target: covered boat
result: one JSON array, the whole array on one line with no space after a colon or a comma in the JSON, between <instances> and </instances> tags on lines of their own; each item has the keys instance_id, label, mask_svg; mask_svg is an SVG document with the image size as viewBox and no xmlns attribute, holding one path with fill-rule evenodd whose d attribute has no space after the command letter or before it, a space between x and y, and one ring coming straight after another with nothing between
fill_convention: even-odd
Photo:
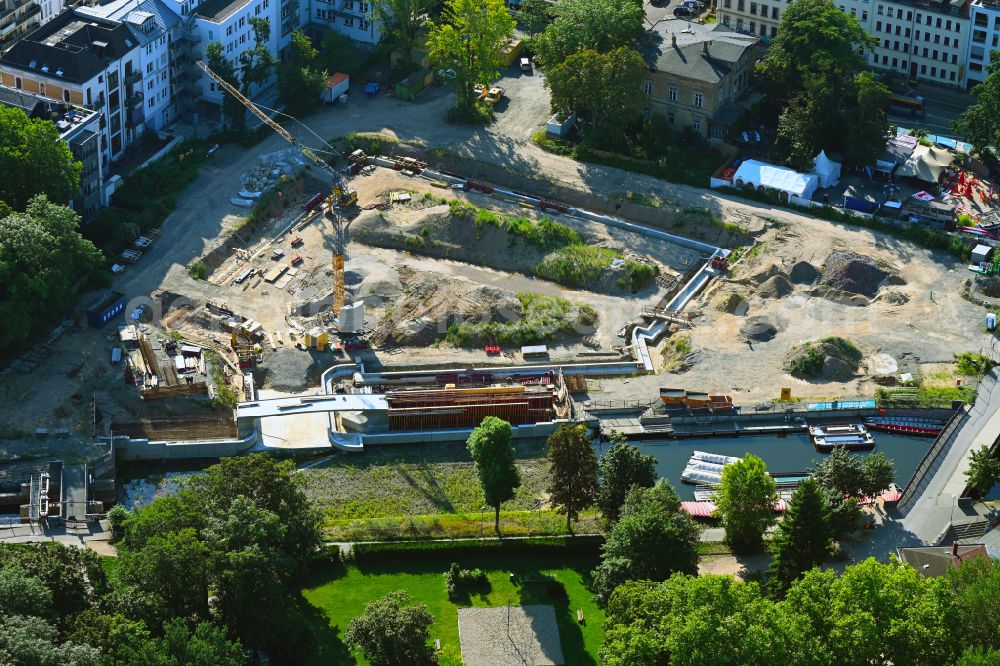
<instances>
[{"instance_id":1,"label":"covered boat","mask_svg":"<svg viewBox=\"0 0 1000 666\"><path fill-rule=\"evenodd\" d=\"M874 449L875 440L862 424L829 424L831 425L809 426L809 434L813 441L815 449L820 452L830 452L837 447L843 447L852 451L862 451Z\"/></svg>"}]
</instances>

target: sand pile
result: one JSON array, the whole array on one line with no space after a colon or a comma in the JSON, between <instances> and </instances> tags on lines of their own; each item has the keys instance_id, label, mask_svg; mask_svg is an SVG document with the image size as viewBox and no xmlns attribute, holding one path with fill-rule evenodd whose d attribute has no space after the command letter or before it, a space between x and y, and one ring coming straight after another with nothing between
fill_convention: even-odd
<instances>
[{"instance_id":1,"label":"sand pile","mask_svg":"<svg viewBox=\"0 0 1000 666\"><path fill-rule=\"evenodd\" d=\"M904 305L910 300L908 295L901 291L893 289L884 289L880 292L877 300L893 305Z\"/></svg>"},{"instance_id":2,"label":"sand pile","mask_svg":"<svg viewBox=\"0 0 1000 666\"><path fill-rule=\"evenodd\" d=\"M884 283L897 284L903 282L888 271L879 267L873 259L856 253L840 252L834 252L827 260L822 273L821 284L831 287L840 291L864 295L870 298L874 298Z\"/></svg>"},{"instance_id":3,"label":"sand pile","mask_svg":"<svg viewBox=\"0 0 1000 666\"><path fill-rule=\"evenodd\" d=\"M731 292L729 293L720 293L712 300L711 305L716 310L730 314L743 315L748 311L748 304L745 298L737 293Z\"/></svg>"},{"instance_id":4,"label":"sand pile","mask_svg":"<svg viewBox=\"0 0 1000 666\"><path fill-rule=\"evenodd\" d=\"M793 286L785 276L779 273L764 281L757 290L757 295L765 299L784 297L793 291Z\"/></svg>"}]
</instances>

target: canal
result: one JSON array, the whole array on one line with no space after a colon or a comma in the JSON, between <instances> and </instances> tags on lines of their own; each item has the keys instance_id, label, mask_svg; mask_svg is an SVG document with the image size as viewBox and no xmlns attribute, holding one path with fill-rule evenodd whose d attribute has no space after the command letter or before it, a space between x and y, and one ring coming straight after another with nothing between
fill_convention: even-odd
<instances>
[{"instance_id":1,"label":"canal","mask_svg":"<svg viewBox=\"0 0 1000 666\"><path fill-rule=\"evenodd\" d=\"M659 476L668 480L677 490L682 500L694 500L694 486L682 483L680 477L693 451L697 450L731 456L743 457L748 452L763 458L770 472L781 473L804 472L813 462L826 456L815 450L806 433L783 436L750 436L734 438L693 439L632 441L643 453L655 457L657 461L656 469ZM896 471L896 484L902 488L908 484L918 464L933 442L933 437L912 437L894 434L872 432L876 442L874 452L881 452L894 462ZM604 443L598 447L598 455L606 451L610 444ZM869 452L860 452L853 455L866 456Z\"/></svg>"}]
</instances>

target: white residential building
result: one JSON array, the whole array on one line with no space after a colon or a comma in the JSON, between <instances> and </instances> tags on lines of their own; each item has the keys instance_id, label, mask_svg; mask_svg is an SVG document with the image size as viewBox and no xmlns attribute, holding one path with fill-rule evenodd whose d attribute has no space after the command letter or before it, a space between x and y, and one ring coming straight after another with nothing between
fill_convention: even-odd
<instances>
[{"instance_id":1,"label":"white residential building","mask_svg":"<svg viewBox=\"0 0 1000 666\"><path fill-rule=\"evenodd\" d=\"M950 2L929 2L918 0L874 0L873 28L869 31L879 42L869 58L874 68L893 70L911 79L923 80L944 85L965 86L968 39L970 34L969 0L954 0Z\"/></svg>"},{"instance_id":2,"label":"white residential building","mask_svg":"<svg viewBox=\"0 0 1000 666\"><path fill-rule=\"evenodd\" d=\"M312 0L309 4L312 10L308 20L311 24L311 31L314 37L321 37L323 30L335 30L355 41L368 44L377 44L381 38L381 32L373 16L370 2L363 0Z\"/></svg>"},{"instance_id":3,"label":"white residential building","mask_svg":"<svg viewBox=\"0 0 1000 666\"><path fill-rule=\"evenodd\" d=\"M1000 4L979 0L973 0L970 6L970 24L971 34L968 41L968 50L966 58L967 66L967 79L970 86L980 82L985 78L987 66L991 63L991 53L995 50L1000 50Z\"/></svg>"}]
</instances>

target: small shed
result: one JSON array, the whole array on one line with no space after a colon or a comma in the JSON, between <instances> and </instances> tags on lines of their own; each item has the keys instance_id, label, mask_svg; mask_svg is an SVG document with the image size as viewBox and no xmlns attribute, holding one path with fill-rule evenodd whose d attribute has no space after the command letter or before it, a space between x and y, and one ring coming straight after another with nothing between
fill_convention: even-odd
<instances>
[{"instance_id":1,"label":"small shed","mask_svg":"<svg viewBox=\"0 0 1000 666\"><path fill-rule=\"evenodd\" d=\"M109 291L95 305L86 311L87 321L93 327L100 328L119 315L125 310L125 295L119 292Z\"/></svg>"},{"instance_id":2,"label":"small shed","mask_svg":"<svg viewBox=\"0 0 1000 666\"><path fill-rule=\"evenodd\" d=\"M978 244L972 251L971 256L972 262L975 264L986 263L990 261L990 256L993 248L990 246L982 244Z\"/></svg>"},{"instance_id":3,"label":"small shed","mask_svg":"<svg viewBox=\"0 0 1000 666\"><path fill-rule=\"evenodd\" d=\"M405 100L412 100L421 92L433 83L433 72L428 69L421 69L414 72L395 85L394 93L397 98Z\"/></svg>"}]
</instances>

